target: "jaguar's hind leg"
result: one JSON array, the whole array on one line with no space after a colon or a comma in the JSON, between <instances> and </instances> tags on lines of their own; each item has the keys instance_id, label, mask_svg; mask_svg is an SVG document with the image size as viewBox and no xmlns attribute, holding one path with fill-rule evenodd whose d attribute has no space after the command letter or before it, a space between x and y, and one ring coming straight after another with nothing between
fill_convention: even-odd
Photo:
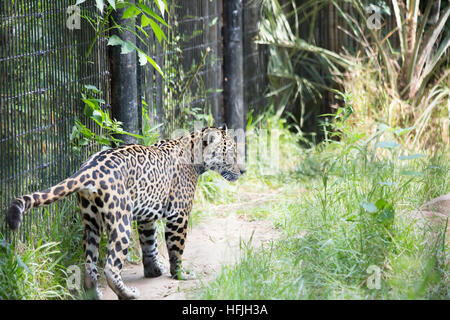
<instances>
[{"instance_id":1,"label":"jaguar's hind leg","mask_svg":"<svg viewBox=\"0 0 450 320\"><path fill-rule=\"evenodd\" d=\"M95 299L101 299L101 293L98 289L97 285L98 275L97 265L99 253L100 236L97 230L92 230L87 224L85 227L83 239L83 244L85 255L85 269L84 282L85 290Z\"/></svg>"},{"instance_id":2,"label":"jaguar's hind leg","mask_svg":"<svg viewBox=\"0 0 450 320\"><path fill-rule=\"evenodd\" d=\"M84 283L85 289L94 299L101 299L101 292L99 291L97 286L98 276L97 264L99 255L99 245L101 238L101 221L99 218L97 208L90 203L86 198L81 195L78 195L79 206L81 211L84 230L82 245L85 255L85 266Z\"/></svg>"},{"instance_id":3,"label":"jaguar's hind leg","mask_svg":"<svg viewBox=\"0 0 450 320\"><path fill-rule=\"evenodd\" d=\"M107 227L108 241L108 256L104 271L108 284L113 291L118 295L119 299L138 299L139 294L136 288L126 286L122 280L121 273L128 251L131 229L131 213L128 211L120 211L118 210L113 213L109 212L105 217Z\"/></svg>"},{"instance_id":4,"label":"jaguar's hind leg","mask_svg":"<svg viewBox=\"0 0 450 320\"><path fill-rule=\"evenodd\" d=\"M154 221L148 222L138 222L138 229L141 247L142 251L142 255L144 270L144 277L157 277L162 275L164 269L158 259L158 247L156 233L156 225Z\"/></svg>"}]
</instances>

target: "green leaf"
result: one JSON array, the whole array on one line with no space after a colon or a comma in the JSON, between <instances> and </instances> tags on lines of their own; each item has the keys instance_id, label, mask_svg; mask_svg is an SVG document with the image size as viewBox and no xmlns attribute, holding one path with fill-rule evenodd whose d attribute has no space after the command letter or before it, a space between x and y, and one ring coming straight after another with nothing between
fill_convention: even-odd
<instances>
[{"instance_id":1,"label":"green leaf","mask_svg":"<svg viewBox=\"0 0 450 320\"><path fill-rule=\"evenodd\" d=\"M353 109L351 105L347 105L345 108L345 112L344 117L342 121L345 122L350 116L353 112Z\"/></svg>"},{"instance_id":2,"label":"green leaf","mask_svg":"<svg viewBox=\"0 0 450 320\"><path fill-rule=\"evenodd\" d=\"M159 43L161 44L161 41L163 37L167 42L167 39L164 33L161 28L160 28L156 22L151 19L150 20L149 22L157 38Z\"/></svg>"},{"instance_id":3,"label":"green leaf","mask_svg":"<svg viewBox=\"0 0 450 320\"><path fill-rule=\"evenodd\" d=\"M387 203L384 199L380 199L376 202L376 206L378 209L378 214L377 219L383 223L386 224L390 223L393 219L395 214L392 204Z\"/></svg>"},{"instance_id":4,"label":"green leaf","mask_svg":"<svg viewBox=\"0 0 450 320\"><path fill-rule=\"evenodd\" d=\"M161 15L164 15L164 12L167 11L167 4L165 0L154 0L158 7L161 12Z\"/></svg>"},{"instance_id":5,"label":"green leaf","mask_svg":"<svg viewBox=\"0 0 450 320\"><path fill-rule=\"evenodd\" d=\"M69 137L70 141L72 141L76 138L78 137L79 133L78 127L75 124L72 128L72 129L71 133Z\"/></svg>"},{"instance_id":6,"label":"green leaf","mask_svg":"<svg viewBox=\"0 0 450 320\"><path fill-rule=\"evenodd\" d=\"M90 105L86 104L84 108L83 112L86 117L91 117L92 114L94 110Z\"/></svg>"},{"instance_id":7,"label":"green leaf","mask_svg":"<svg viewBox=\"0 0 450 320\"><path fill-rule=\"evenodd\" d=\"M382 199L377 200L375 204L376 208L379 210L384 208L388 205L386 201L385 200L381 198Z\"/></svg>"},{"instance_id":8,"label":"green leaf","mask_svg":"<svg viewBox=\"0 0 450 320\"><path fill-rule=\"evenodd\" d=\"M370 212L368 213L373 213L377 212L377 208L373 203L361 202L361 205L365 211Z\"/></svg>"},{"instance_id":9,"label":"green leaf","mask_svg":"<svg viewBox=\"0 0 450 320\"><path fill-rule=\"evenodd\" d=\"M380 215L379 213L378 217L382 222L387 223L388 223L394 219L395 213L395 212L392 206L390 205L380 211Z\"/></svg>"},{"instance_id":10,"label":"green leaf","mask_svg":"<svg viewBox=\"0 0 450 320\"><path fill-rule=\"evenodd\" d=\"M394 130L394 133L398 136L400 136L414 129L414 126L406 128L402 128Z\"/></svg>"},{"instance_id":11,"label":"green leaf","mask_svg":"<svg viewBox=\"0 0 450 320\"><path fill-rule=\"evenodd\" d=\"M130 40L124 41L121 39L116 35L112 35L109 39L107 45L112 45L112 46L116 45L120 45L121 47L121 54L127 54L131 52L137 48L135 46Z\"/></svg>"},{"instance_id":12,"label":"green leaf","mask_svg":"<svg viewBox=\"0 0 450 320\"><path fill-rule=\"evenodd\" d=\"M127 40L127 41L122 43L121 50L121 54L127 54L135 50L135 46L131 41Z\"/></svg>"},{"instance_id":13,"label":"green leaf","mask_svg":"<svg viewBox=\"0 0 450 320\"><path fill-rule=\"evenodd\" d=\"M96 6L101 13L103 13L104 4L104 0L96 0Z\"/></svg>"},{"instance_id":14,"label":"green leaf","mask_svg":"<svg viewBox=\"0 0 450 320\"><path fill-rule=\"evenodd\" d=\"M91 101L95 101L99 103L104 104L106 103L104 99L98 98L90 98Z\"/></svg>"},{"instance_id":15,"label":"green leaf","mask_svg":"<svg viewBox=\"0 0 450 320\"><path fill-rule=\"evenodd\" d=\"M127 2L120 0L118 1L116 1L116 9L123 9L129 7L130 4Z\"/></svg>"},{"instance_id":16,"label":"green leaf","mask_svg":"<svg viewBox=\"0 0 450 320\"><path fill-rule=\"evenodd\" d=\"M125 42L117 36L113 34L108 41L108 45L121 45L122 48L121 53L123 54L128 53L134 50L138 51L138 56L140 65L144 65L148 62L150 62L155 69L164 77L164 75L161 69L157 63L149 56L142 51L137 48L136 47L133 43L129 41Z\"/></svg>"},{"instance_id":17,"label":"green leaf","mask_svg":"<svg viewBox=\"0 0 450 320\"><path fill-rule=\"evenodd\" d=\"M104 117L104 115L101 111L97 110L94 110L91 116L91 118L95 120L100 126L102 126Z\"/></svg>"},{"instance_id":18,"label":"green leaf","mask_svg":"<svg viewBox=\"0 0 450 320\"><path fill-rule=\"evenodd\" d=\"M161 17L155 13L147 6L141 3L138 4L138 5L142 10L144 12L151 17L166 26L169 27L167 23Z\"/></svg>"},{"instance_id":19,"label":"green leaf","mask_svg":"<svg viewBox=\"0 0 450 320\"><path fill-rule=\"evenodd\" d=\"M379 125L377 129L379 132L383 132L388 130L392 128L391 127L383 123L379 124Z\"/></svg>"},{"instance_id":20,"label":"green leaf","mask_svg":"<svg viewBox=\"0 0 450 320\"><path fill-rule=\"evenodd\" d=\"M420 176L424 174L421 172L406 170L401 170L400 173L401 175L410 176Z\"/></svg>"},{"instance_id":21,"label":"green leaf","mask_svg":"<svg viewBox=\"0 0 450 320\"><path fill-rule=\"evenodd\" d=\"M96 139L99 144L107 146L110 146L110 141L107 136L101 135L103 136L98 136Z\"/></svg>"},{"instance_id":22,"label":"green leaf","mask_svg":"<svg viewBox=\"0 0 450 320\"><path fill-rule=\"evenodd\" d=\"M136 7L133 5L132 5L126 9L122 16L122 19L126 19L133 18L140 14L140 10Z\"/></svg>"},{"instance_id":23,"label":"green leaf","mask_svg":"<svg viewBox=\"0 0 450 320\"><path fill-rule=\"evenodd\" d=\"M137 50L138 52L139 61L141 65L145 65L148 62L150 62L153 67L164 77L164 75L161 68L160 67L153 59L142 51L141 50Z\"/></svg>"},{"instance_id":24,"label":"green leaf","mask_svg":"<svg viewBox=\"0 0 450 320\"><path fill-rule=\"evenodd\" d=\"M96 86L92 85L84 85L84 88L88 90L90 90L96 93L99 93L100 91Z\"/></svg>"},{"instance_id":25,"label":"green leaf","mask_svg":"<svg viewBox=\"0 0 450 320\"><path fill-rule=\"evenodd\" d=\"M121 45L125 42L116 35L112 35L109 39L107 45L113 46L117 45Z\"/></svg>"},{"instance_id":26,"label":"green leaf","mask_svg":"<svg viewBox=\"0 0 450 320\"><path fill-rule=\"evenodd\" d=\"M75 125L77 128L79 133L88 139L90 139L93 135L94 134L90 131L91 130L87 128L78 120L76 120ZM80 142L84 139L82 139L78 142L79 145L83 144Z\"/></svg>"},{"instance_id":27,"label":"green leaf","mask_svg":"<svg viewBox=\"0 0 450 320\"><path fill-rule=\"evenodd\" d=\"M393 186L397 184L396 182L386 181L382 181L384 182L380 182L378 183L382 186Z\"/></svg>"},{"instance_id":28,"label":"green leaf","mask_svg":"<svg viewBox=\"0 0 450 320\"><path fill-rule=\"evenodd\" d=\"M150 37L149 36L145 29L141 26L136 24L136 28L144 35L145 35L146 38ZM143 14L142 16L144 16Z\"/></svg>"},{"instance_id":29,"label":"green leaf","mask_svg":"<svg viewBox=\"0 0 450 320\"><path fill-rule=\"evenodd\" d=\"M27 273L32 274L32 273L28 267L22 260L18 255L15 255L17 262L18 266L26 271Z\"/></svg>"},{"instance_id":30,"label":"green leaf","mask_svg":"<svg viewBox=\"0 0 450 320\"><path fill-rule=\"evenodd\" d=\"M214 19L207 25L210 27L214 26L218 21L218 17L214 17Z\"/></svg>"},{"instance_id":31,"label":"green leaf","mask_svg":"<svg viewBox=\"0 0 450 320\"><path fill-rule=\"evenodd\" d=\"M84 110L84 114L89 117L92 114L93 110L97 110L99 108L98 103L96 100L88 99L83 98L82 100L86 105L85 109ZM90 109L91 110L87 111L86 107L89 107Z\"/></svg>"},{"instance_id":32,"label":"green leaf","mask_svg":"<svg viewBox=\"0 0 450 320\"><path fill-rule=\"evenodd\" d=\"M412 155L404 155L399 157L399 160L410 160L420 158L422 158L426 156L423 154L414 154Z\"/></svg>"},{"instance_id":33,"label":"green leaf","mask_svg":"<svg viewBox=\"0 0 450 320\"><path fill-rule=\"evenodd\" d=\"M116 5L115 0L107 0L107 1L111 6L115 11L116 9Z\"/></svg>"},{"instance_id":34,"label":"green leaf","mask_svg":"<svg viewBox=\"0 0 450 320\"><path fill-rule=\"evenodd\" d=\"M138 50L138 54L139 62L141 66L146 65L147 61L148 63L147 57L143 52L139 52Z\"/></svg>"},{"instance_id":35,"label":"green leaf","mask_svg":"<svg viewBox=\"0 0 450 320\"><path fill-rule=\"evenodd\" d=\"M143 28L149 25L151 20L153 19L151 19L144 14L141 17L141 25Z\"/></svg>"},{"instance_id":36,"label":"green leaf","mask_svg":"<svg viewBox=\"0 0 450 320\"><path fill-rule=\"evenodd\" d=\"M399 144L397 142L393 141L381 141L377 143L377 146L380 148L393 149L399 146Z\"/></svg>"}]
</instances>

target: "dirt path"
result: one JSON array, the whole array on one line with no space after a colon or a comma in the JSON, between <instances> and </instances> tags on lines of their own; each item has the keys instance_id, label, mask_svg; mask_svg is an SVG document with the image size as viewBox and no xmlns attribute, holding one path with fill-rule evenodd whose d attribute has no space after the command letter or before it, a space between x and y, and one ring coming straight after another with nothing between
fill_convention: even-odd
<instances>
[{"instance_id":1,"label":"dirt path","mask_svg":"<svg viewBox=\"0 0 450 320\"><path fill-rule=\"evenodd\" d=\"M125 266L122 276L126 284L137 288L140 292L140 299L184 299L191 297L188 293L198 288L201 283L211 281L220 270L222 265L235 263L240 256L240 243L249 243L251 238L251 246L258 248L264 243L276 238L279 234L268 221L247 221L232 214L226 217L214 217L200 223L188 231L186 246L183 256L183 265L186 270L193 271L197 278L196 280L178 281L170 278L167 251L160 246L160 260L167 267L165 272L161 277L148 279L143 277L143 268L141 264L137 265L129 264ZM111 289L103 283L100 287L103 293L103 300L118 299Z\"/></svg>"}]
</instances>

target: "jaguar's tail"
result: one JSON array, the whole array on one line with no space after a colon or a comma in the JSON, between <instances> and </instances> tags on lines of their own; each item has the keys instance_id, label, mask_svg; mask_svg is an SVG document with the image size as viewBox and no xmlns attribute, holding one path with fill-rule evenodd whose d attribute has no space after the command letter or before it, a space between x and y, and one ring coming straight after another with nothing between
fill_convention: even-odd
<instances>
[{"instance_id":1,"label":"jaguar's tail","mask_svg":"<svg viewBox=\"0 0 450 320\"><path fill-rule=\"evenodd\" d=\"M46 190L18 197L12 200L7 211L7 222L11 230L14 230L18 228L23 218L23 213L30 209L48 205L73 193L78 191L82 186L80 182L75 179L69 178Z\"/></svg>"}]
</instances>

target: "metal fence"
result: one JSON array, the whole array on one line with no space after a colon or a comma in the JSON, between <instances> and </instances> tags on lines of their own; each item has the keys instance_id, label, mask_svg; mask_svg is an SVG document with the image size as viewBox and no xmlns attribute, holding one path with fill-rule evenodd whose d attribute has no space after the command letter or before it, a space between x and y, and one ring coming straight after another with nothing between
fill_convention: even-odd
<instances>
[{"instance_id":1,"label":"metal fence","mask_svg":"<svg viewBox=\"0 0 450 320\"><path fill-rule=\"evenodd\" d=\"M87 64L85 57L87 50L94 36L94 32L83 19L80 30L70 31L66 26L67 8L73 4L73 0L43 1L22 0L13 2L5 1L0 2L1 35L0 56L0 121L1 125L0 148L0 173L1 232L5 233L4 215L11 199L19 195L36 191L53 185L73 173L80 163L80 159L71 152L69 136L76 117L82 118L82 107L80 93L84 84L92 84L104 91L103 97L108 105L108 72L105 41L97 41ZM31 234L34 230L48 227L50 221L43 221L42 210L36 210L25 217L20 234ZM87 14L94 12L96 6L85 6ZM95 145L85 149L85 154L92 152Z\"/></svg>"},{"instance_id":2,"label":"metal fence","mask_svg":"<svg viewBox=\"0 0 450 320\"><path fill-rule=\"evenodd\" d=\"M267 106L267 100L264 95L267 89L267 79L266 66L268 59L269 52L267 47L256 44L255 40L258 34L258 23L260 16L260 2L255 1L251 1L243 7L243 44L244 58L243 62L244 68L244 105L247 112L251 111L255 113L262 112Z\"/></svg>"},{"instance_id":3,"label":"metal fence","mask_svg":"<svg viewBox=\"0 0 450 320\"><path fill-rule=\"evenodd\" d=\"M221 1L198 0L175 0L170 3L168 19L171 30L165 29L168 40L161 45L154 39L148 42L147 51L158 64L164 69L165 79L153 68L146 68L142 70L142 95L144 103L148 105L148 109L151 113L154 125L164 123L164 127L160 131L163 136L167 136L175 127L187 126L191 122L197 120L203 120L201 114L210 114L218 122L222 122L222 92L221 19Z\"/></svg>"},{"instance_id":4,"label":"metal fence","mask_svg":"<svg viewBox=\"0 0 450 320\"><path fill-rule=\"evenodd\" d=\"M73 153L69 137L76 117L89 124L83 113L81 94L84 85L94 85L103 92L98 96L105 101L104 109L110 108L110 61L105 38L98 38L90 54L86 56L89 47L95 38L95 32L85 19L81 19L80 29L69 29L66 24L69 17L67 10L76 1L72 0L19 0L13 2L4 0L0 4L0 122L1 126L0 147L0 231L6 238L11 237L4 220L9 201L16 196L44 189L57 183L74 172L88 155L100 148L94 145L86 147L81 156ZM165 71L164 79L150 66L138 67L138 101L149 114L151 125L164 124L160 129L161 136L168 136L172 129L183 126L191 128L193 120L199 120L206 124L205 113L211 115L217 123L223 123L224 111L222 92L222 5L222 0L168 0L170 14L165 17L171 28L165 31L169 39L160 46L155 39L151 39L145 44L139 44ZM265 85L265 60L264 51L252 42L257 30L258 5L253 3L244 7L244 68L245 104L250 108L260 105ZM37 209L26 215L19 233L21 238L25 239L35 232L48 230L54 217L50 214L44 214L44 209ZM82 4L83 14L95 15L95 1L87 1ZM90 122L91 129L95 131L95 126Z\"/></svg>"}]
</instances>

